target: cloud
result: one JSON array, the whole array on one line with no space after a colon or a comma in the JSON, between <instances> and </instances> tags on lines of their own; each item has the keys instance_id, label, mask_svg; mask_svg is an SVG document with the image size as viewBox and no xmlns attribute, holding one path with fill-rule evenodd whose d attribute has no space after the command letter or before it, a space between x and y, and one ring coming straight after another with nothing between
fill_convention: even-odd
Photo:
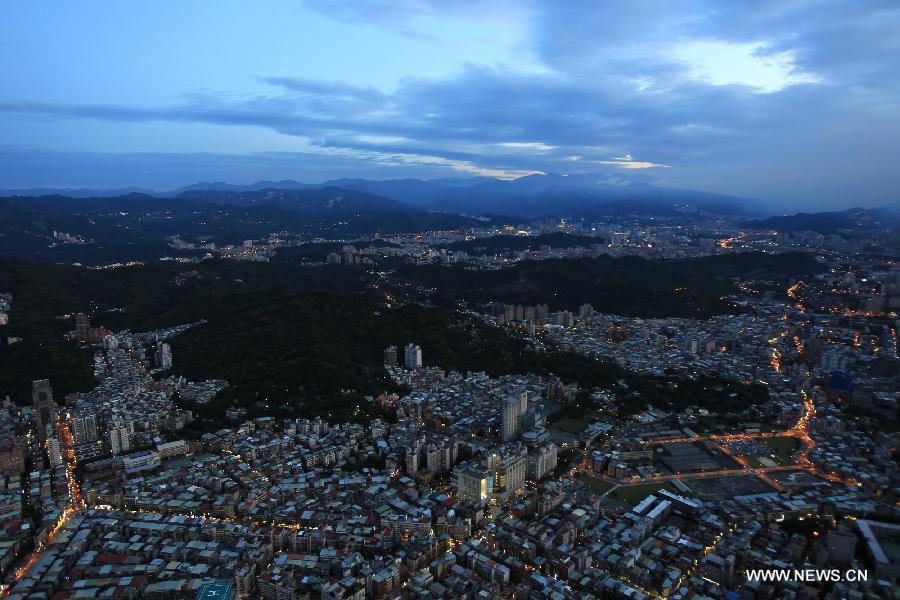
<instances>
[{"instance_id":1,"label":"cloud","mask_svg":"<svg viewBox=\"0 0 900 600\"><path fill-rule=\"evenodd\" d=\"M124 123L154 121L265 128L301 140L314 153L345 167L364 156L389 170L413 168L509 176L538 172L593 172L624 177L645 176L662 182L750 196L769 194L792 200L841 202L851 189L833 184L839 172L845 179L872 177L887 190L900 182L889 158L900 154L900 78L900 4L873 1L863 10L851 0L801 1L724 2L705 0L610 3L574 0L567 2L527 2L521 12L530 16L524 42L537 65L532 69L464 65L453 75L440 78L406 78L388 92L343 81L309 79L299 73L260 73L257 81L269 86L253 94L230 96L196 94L164 106L46 102L30 98L0 104L7 118L39 120L84 119ZM345 0L304 2L308 8L335 20L422 36L431 31L421 21L494 19L513 9L509 3L441 2L434 0ZM856 148L853 156L830 148Z\"/></svg>"},{"instance_id":2,"label":"cloud","mask_svg":"<svg viewBox=\"0 0 900 600\"><path fill-rule=\"evenodd\" d=\"M351 85L340 81L326 82L308 79L292 77L258 77L259 81L270 85L282 87L289 91L314 96L325 96L333 98L352 98L360 101L374 103L384 102L389 98L386 94L374 88L368 87L364 88Z\"/></svg>"},{"instance_id":3,"label":"cloud","mask_svg":"<svg viewBox=\"0 0 900 600\"><path fill-rule=\"evenodd\" d=\"M671 165L662 164L645 161L635 161L630 153L620 157L615 157L610 160L606 160L594 161L598 164L605 165L610 165L629 170L637 170L648 169L658 167L667 168Z\"/></svg>"}]
</instances>

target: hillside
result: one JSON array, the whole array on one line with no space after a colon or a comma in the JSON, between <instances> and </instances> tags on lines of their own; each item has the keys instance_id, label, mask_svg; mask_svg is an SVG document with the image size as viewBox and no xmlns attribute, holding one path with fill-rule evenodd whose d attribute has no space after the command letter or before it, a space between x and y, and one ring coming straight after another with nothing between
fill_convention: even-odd
<instances>
[{"instance_id":1,"label":"hillside","mask_svg":"<svg viewBox=\"0 0 900 600\"><path fill-rule=\"evenodd\" d=\"M252 413L284 416L301 414L349 418L369 407L362 397L397 388L388 379L382 365L383 347L414 342L422 347L425 364L463 371L485 371L493 375L522 373L555 374L568 382L577 382L584 387L614 387L619 380L626 382L620 398L624 413L640 411L648 404L679 408L695 403L733 411L765 400L766 394L762 386L750 386L709 377L694 380L636 375L579 355L555 352L537 353L527 349L523 342L476 320L448 310L411 305L390 309L378 305L370 295L336 296L327 292L283 297L270 297L249 309L211 315L208 323L187 332L173 341L177 372L193 378L222 377L232 384L215 407L201 408L214 424L229 404L248 407Z\"/></svg>"},{"instance_id":2,"label":"hillside","mask_svg":"<svg viewBox=\"0 0 900 600\"><path fill-rule=\"evenodd\" d=\"M844 211L811 213L798 213L793 215L775 216L762 220L743 222L744 227L764 231L812 231L826 235L845 230L852 231L870 231L882 229L888 229L900 225L900 212L884 209L874 209L852 208Z\"/></svg>"},{"instance_id":3,"label":"hillside","mask_svg":"<svg viewBox=\"0 0 900 600\"><path fill-rule=\"evenodd\" d=\"M493 254L504 251L517 251L538 249L545 245L554 248L568 248L580 246L589 247L596 244L606 244L605 238L572 235L560 232L532 236L500 235L451 243L442 247L452 251L463 251L473 255L484 254Z\"/></svg>"},{"instance_id":4,"label":"hillside","mask_svg":"<svg viewBox=\"0 0 900 600\"><path fill-rule=\"evenodd\" d=\"M764 397L764 391L751 386L705 378L693 382L637 376L581 356L558 352L536 353L527 349L524 342L451 309L413 305L386 307L381 288L372 287L372 276L364 269L348 266L309 268L291 262L260 264L214 261L188 266L174 264L103 270L0 261L0 290L12 292L15 300L5 335L23 336L23 341L13 344L0 343L0 395L9 394L16 402L29 403L31 380L49 377L59 395L91 388L91 352L61 338L74 327L73 314L85 310L96 325L140 331L204 319L208 322L172 340L176 371L194 378L225 378L233 384L220 403L195 409L210 419L208 426L219 426L227 404L247 406L255 414L318 414L351 417L364 396L393 388L381 367L383 347L415 342L423 347L426 363L451 369L486 371L490 373L552 373L584 387L612 386L622 378L639 396L622 395L624 411L641 410L646 402L676 406L700 403L731 403L736 408Z\"/></svg>"},{"instance_id":5,"label":"hillside","mask_svg":"<svg viewBox=\"0 0 900 600\"><path fill-rule=\"evenodd\" d=\"M801 278L821 271L822 267L807 255L798 253L780 254L745 253L684 260L650 261L635 257L609 257L531 261L523 261L509 268L489 271L473 271L460 267L418 266L400 265L389 278L399 285L403 282L411 282L423 297L440 304L454 306L461 300L479 304L494 302L522 304L547 304L553 310L576 310L582 303L590 303L599 311L629 316L650 317L678 316L703 318L737 311L738 307L726 297L739 292L733 279L770 281L777 284L785 284L793 277Z\"/></svg>"},{"instance_id":6,"label":"hillside","mask_svg":"<svg viewBox=\"0 0 900 600\"><path fill-rule=\"evenodd\" d=\"M298 190L294 189L269 189L246 191L194 190L181 193L176 197L182 200L199 201L203 203L221 204L246 207L257 206L269 206L306 215L333 216L347 216L363 214L392 213L401 212L408 209L404 204L378 195L330 186L317 189Z\"/></svg>"},{"instance_id":7,"label":"hillside","mask_svg":"<svg viewBox=\"0 0 900 600\"><path fill-rule=\"evenodd\" d=\"M159 198L138 194L109 198L74 198L62 196L0 198L0 258L7 258L102 265L116 262L154 261L163 256L202 256L206 251L176 250L168 246L167 237L178 236L187 241L211 241L220 247L239 243L244 240L267 238L275 232L307 238L352 238L374 233L389 234L419 232L434 229L462 229L484 224L468 217L407 208L393 201L356 192L339 193L331 189L296 192L300 198L291 191L253 192L260 197L234 192L193 192L191 198ZM53 238L54 231L79 241L63 243Z\"/></svg>"}]
</instances>

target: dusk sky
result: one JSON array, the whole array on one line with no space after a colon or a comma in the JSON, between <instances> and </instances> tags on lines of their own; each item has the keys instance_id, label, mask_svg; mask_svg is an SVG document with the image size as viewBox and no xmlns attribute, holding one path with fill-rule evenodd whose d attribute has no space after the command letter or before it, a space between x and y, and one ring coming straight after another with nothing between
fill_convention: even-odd
<instances>
[{"instance_id":1,"label":"dusk sky","mask_svg":"<svg viewBox=\"0 0 900 600\"><path fill-rule=\"evenodd\" d=\"M335 177L401 178L487 175L508 178L534 173L593 173L610 182L636 180L757 198L805 209L896 204L900 185L900 3L893 1L651 2L355 0L187 1L8 2L0 46L0 189L40 186L108 188L134 186L163 190L204 180L247 183L266 178L316 182Z\"/></svg>"}]
</instances>

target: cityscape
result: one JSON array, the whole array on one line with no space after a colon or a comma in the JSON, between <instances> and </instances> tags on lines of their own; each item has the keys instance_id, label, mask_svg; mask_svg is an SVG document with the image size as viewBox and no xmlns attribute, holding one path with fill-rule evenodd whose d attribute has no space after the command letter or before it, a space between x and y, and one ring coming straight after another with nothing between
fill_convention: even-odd
<instances>
[{"instance_id":1,"label":"cityscape","mask_svg":"<svg viewBox=\"0 0 900 600\"><path fill-rule=\"evenodd\" d=\"M0 91L0 227L0 597L13 600L122 599L410 600L885 599L900 598L900 209L896 177L900 8L889 3L758 3L559 5L537 2L357 2L275 2L268 8L202 2L21 6L10 10L14 26L58 42L47 49L12 31ZM80 36L97 37L94 52Z\"/></svg>"}]
</instances>

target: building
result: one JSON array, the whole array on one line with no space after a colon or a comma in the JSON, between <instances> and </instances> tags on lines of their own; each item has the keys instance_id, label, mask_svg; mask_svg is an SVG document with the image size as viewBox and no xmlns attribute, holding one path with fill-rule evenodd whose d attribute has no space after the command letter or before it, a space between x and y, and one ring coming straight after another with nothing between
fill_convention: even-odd
<instances>
[{"instance_id":1,"label":"building","mask_svg":"<svg viewBox=\"0 0 900 600\"><path fill-rule=\"evenodd\" d=\"M480 505L485 504L489 499L489 493L488 486L492 487L492 483L485 468L475 466L457 469L456 474L456 494L459 499L463 501L473 502Z\"/></svg>"},{"instance_id":2,"label":"building","mask_svg":"<svg viewBox=\"0 0 900 600\"><path fill-rule=\"evenodd\" d=\"M857 543L857 537L850 527L844 521L839 527L829 532L827 539L828 559L833 564L848 564L854 559Z\"/></svg>"},{"instance_id":3,"label":"building","mask_svg":"<svg viewBox=\"0 0 900 600\"><path fill-rule=\"evenodd\" d=\"M225 581L204 582L200 587L196 596L196 600L235 600L237 596L235 587L232 583Z\"/></svg>"},{"instance_id":4,"label":"building","mask_svg":"<svg viewBox=\"0 0 900 600\"><path fill-rule=\"evenodd\" d=\"M80 445L98 441L99 435L96 413L92 410L85 408L80 408L70 412L69 416L72 429L73 438L75 445Z\"/></svg>"},{"instance_id":5,"label":"building","mask_svg":"<svg viewBox=\"0 0 900 600\"><path fill-rule=\"evenodd\" d=\"M39 441L44 441L46 438L46 431L47 425L54 425L58 407L54 401L52 390L48 379L33 381L32 394L35 424Z\"/></svg>"},{"instance_id":6,"label":"building","mask_svg":"<svg viewBox=\"0 0 900 600\"><path fill-rule=\"evenodd\" d=\"M17 436L10 434L2 434L0 437L0 475L4 474L11 477L16 477L25 471L24 455L20 440Z\"/></svg>"},{"instance_id":7,"label":"building","mask_svg":"<svg viewBox=\"0 0 900 600\"><path fill-rule=\"evenodd\" d=\"M157 367L162 370L170 369L172 366L172 354L171 347L166 343L161 343L156 352L155 358Z\"/></svg>"},{"instance_id":8,"label":"building","mask_svg":"<svg viewBox=\"0 0 900 600\"><path fill-rule=\"evenodd\" d=\"M420 456L423 447L423 443L421 439L418 438L411 440L406 448L405 454L406 472L410 475L415 475L419 468Z\"/></svg>"},{"instance_id":9,"label":"building","mask_svg":"<svg viewBox=\"0 0 900 600\"><path fill-rule=\"evenodd\" d=\"M503 399L502 406L501 431L501 439L505 441L510 441L516 439L520 434L522 429L521 424L523 416L527 413L528 407L527 392L523 392L516 396L508 396Z\"/></svg>"},{"instance_id":10,"label":"building","mask_svg":"<svg viewBox=\"0 0 900 600\"><path fill-rule=\"evenodd\" d=\"M58 436L54 435L47 438L47 446L48 456L51 467L55 467L63 464L62 448Z\"/></svg>"},{"instance_id":11,"label":"building","mask_svg":"<svg viewBox=\"0 0 900 600\"><path fill-rule=\"evenodd\" d=\"M865 544L866 551L874 567L875 575L880 578L887 579L895 579L900 577L900 554L897 550L900 539L900 525L877 521L859 519L855 522Z\"/></svg>"},{"instance_id":12,"label":"building","mask_svg":"<svg viewBox=\"0 0 900 600\"><path fill-rule=\"evenodd\" d=\"M187 451L187 443L183 440L178 440L170 442L163 443L156 446L160 459L165 459L173 456L184 455Z\"/></svg>"},{"instance_id":13,"label":"building","mask_svg":"<svg viewBox=\"0 0 900 600\"><path fill-rule=\"evenodd\" d=\"M123 456L121 458L124 470L126 474L152 469L159 467L161 463L159 453L155 451L147 450Z\"/></svg>"},{"instance_id":14,"label":"building","mask_svg":"<svg viewBox=\"0 0 900 600\"><path fill-rule=\"evenodd\" d=\"M88 341L90 338L90 319L83 313L78 313L76 316L76 339L80 341Z\"/></svg>"},{"instance_id":15,"label":"building","mask_svg":"<svg viewBox=\"0 0 900 600\"><path fill-rule=\"evenodd\" d=\"M110 449L113 456L117 456L125 453L130 450L131 438L131 433L129 428L124 424L119 422L111 424L108 431L108 440Z\"/></svg>"},{"instance_id":16,"label":"building","mask_svg":"<svg viewBox=\"0 0 900 600\"><path fill-rule=\"evenodd\" d=\"M710 580L722 586L729 587L732 582L734 574L735 556L730 554L726 557L722 557L712 553L705 556L701 562L699 568L699 572L703 578Z\"/></svg>"},{"instance_id":17,"label":"building","mask_svg":"<svg viewBox=\"0 0 900 600\"><path fill-rule=\"evenodd\" d=\"M397 364L398 356L397 347L392 345L385 348L384 353L384 364L391 366L396 366Z\"/></svg>"},{"instance_id":18,"label":"building","mask_svg":"<svg viewBox=\"0 0 900 600\"><path fill-rule=\"evenodd\" d=\"M537 481L550 473L556 468L557 462L557 446L551 442L535 448L528 452L527 472L526 474L529 480Z\"/></svg>"},{"instance_id":19,"label":"building","mask_svg":"<svg viewBox=\"0 0 900 600\"><path fill-rule=\"evenodd\" d=\"M475 465L462 463L455 472L456 478L457 495L459 499L482 505L489 501L495 504L503 503L510 497L518 493L525 486L528 456L524 445L514 444L496 449L485 457L481 464Z\"/></svg>"},{"instance_id":20,"label":"building","mask_svg":"<svg viewBox=\"0 0 900 600\"><path fill-rule=\"evenodd\" d=\"M414 369L421 368L423 363L422 360L422 351L420 347L413 343L409 343L405 348L404 355L404 364L407 369Z\"/></svg>"}]
</instances>

